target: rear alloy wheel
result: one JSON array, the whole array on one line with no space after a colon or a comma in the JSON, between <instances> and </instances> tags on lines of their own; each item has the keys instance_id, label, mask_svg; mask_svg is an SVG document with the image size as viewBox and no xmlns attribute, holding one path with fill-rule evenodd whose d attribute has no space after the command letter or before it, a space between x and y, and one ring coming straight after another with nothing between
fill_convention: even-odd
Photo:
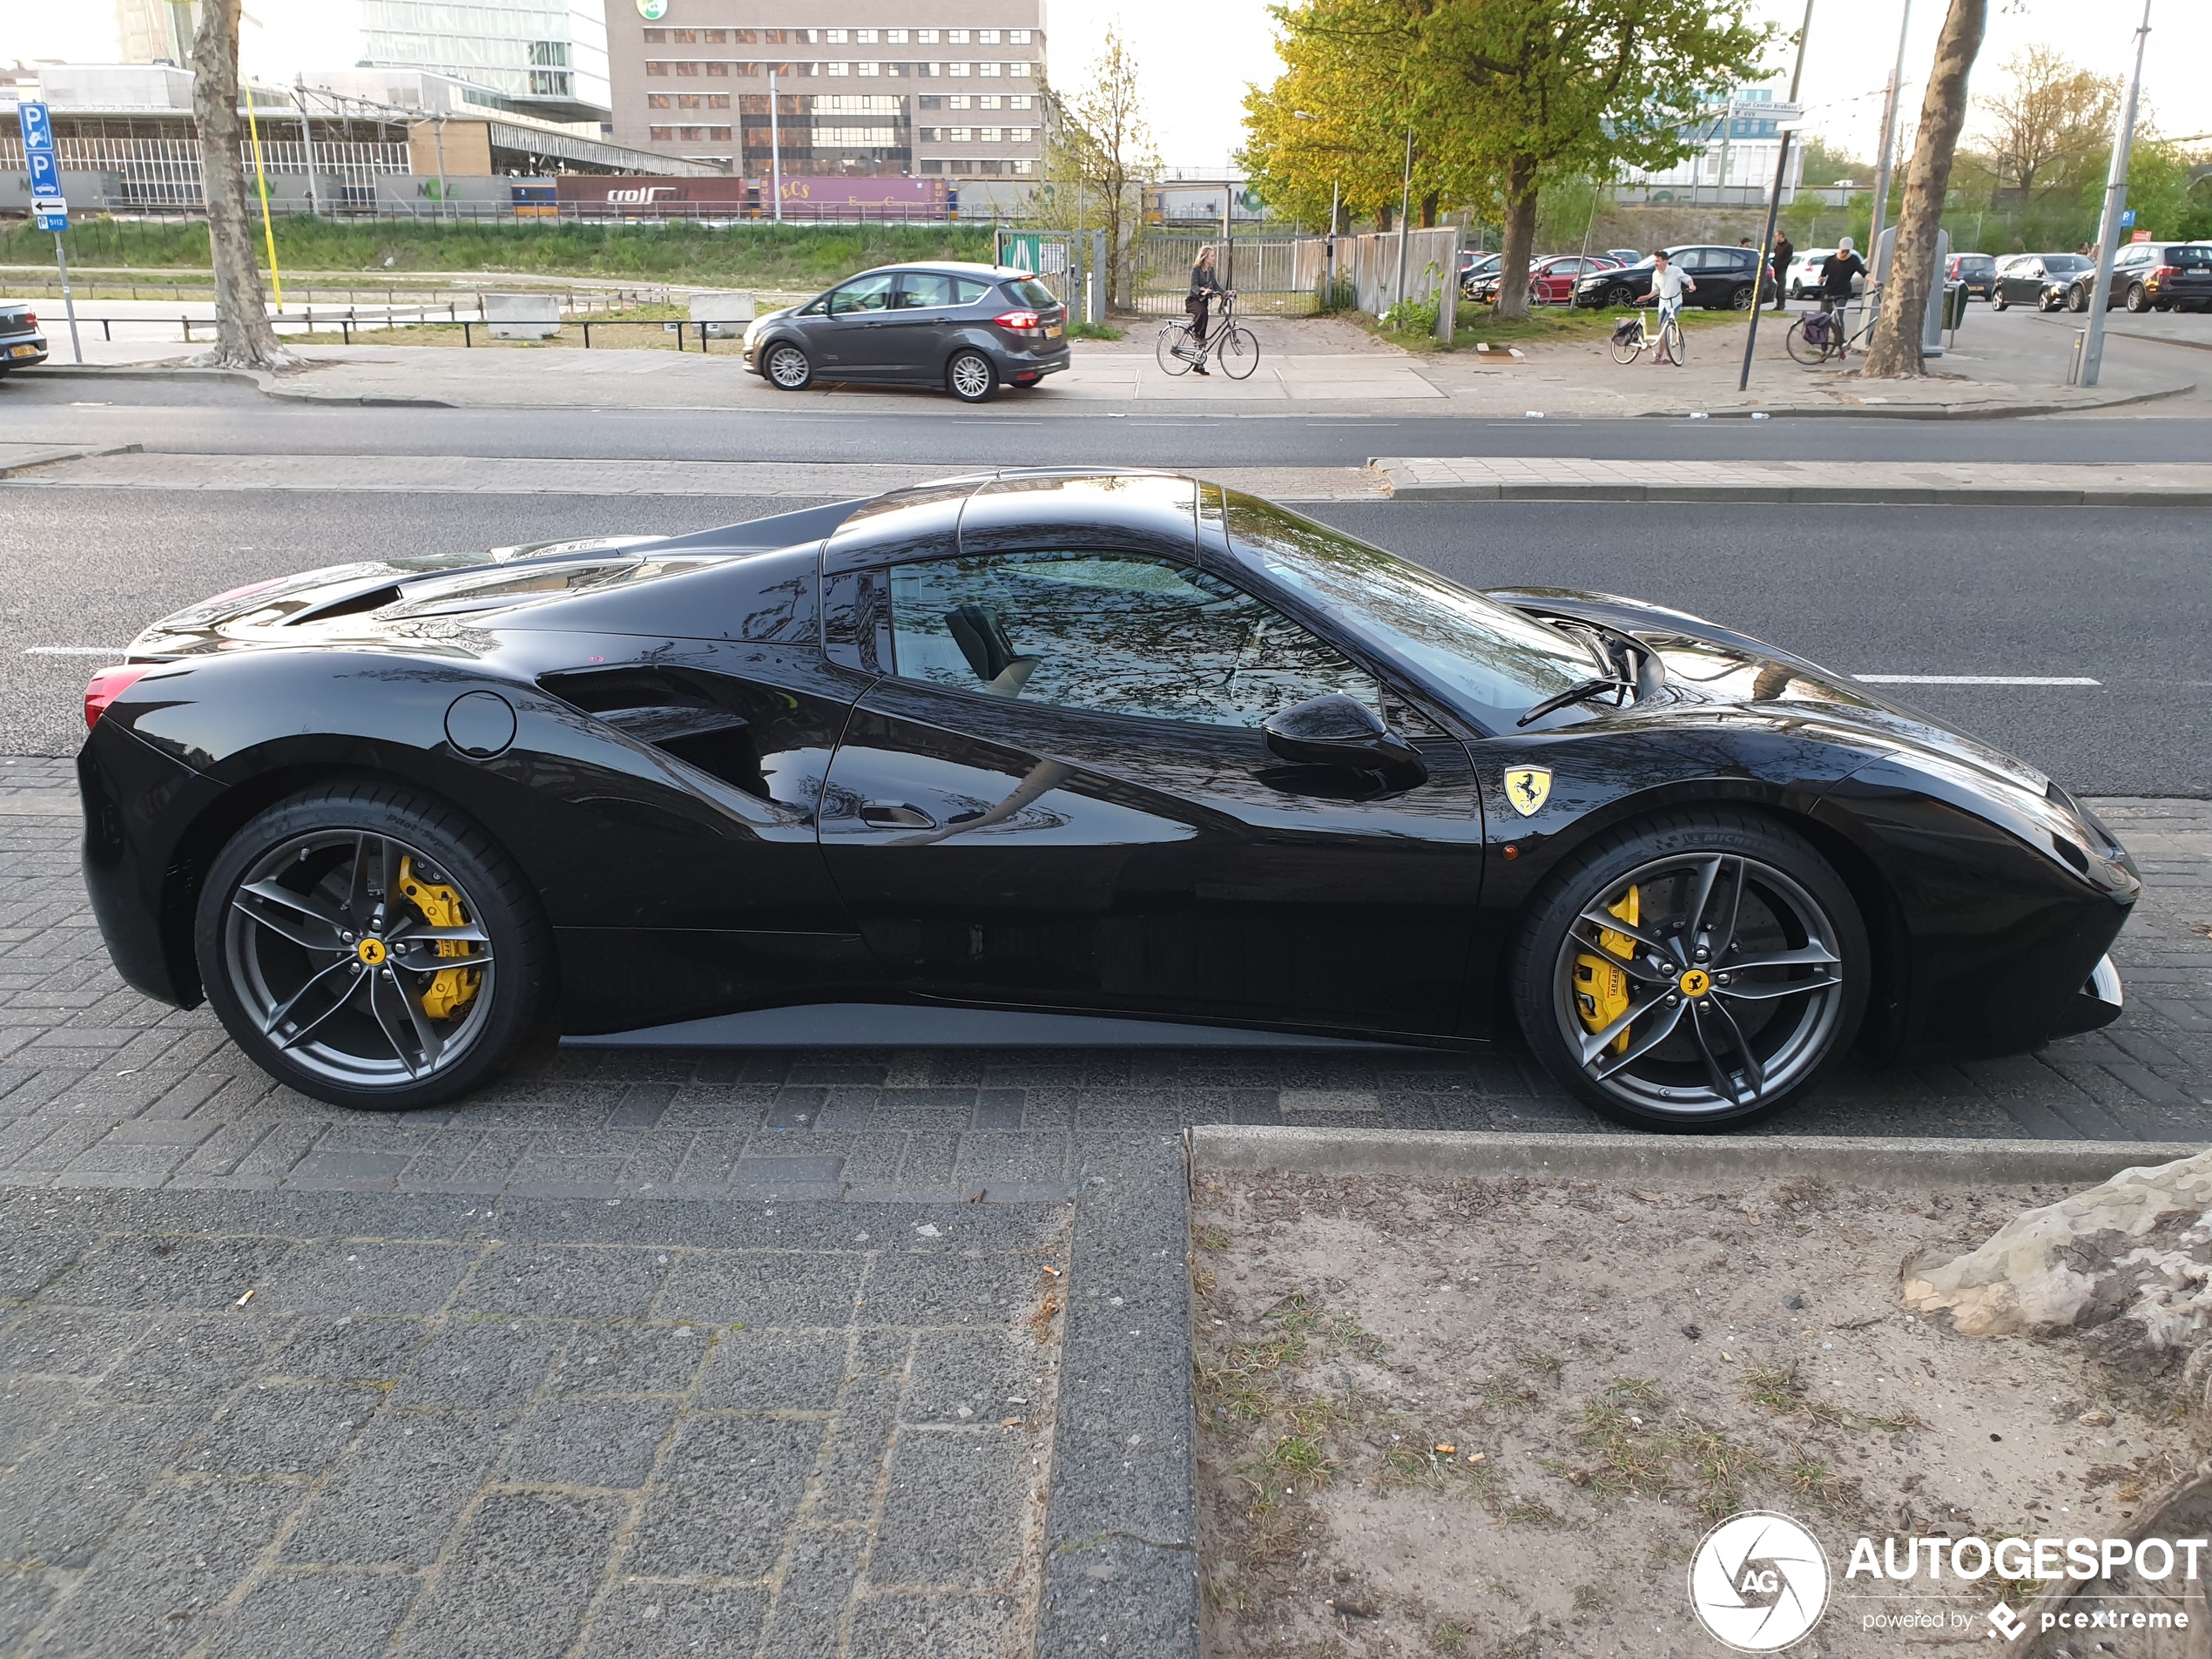
<instances>
[{"instance_id":1,"label":"rear alloy wheel","mask_svg":"<svg viewBox=\"0 0 2212 1659\"><path fill-rule=\"evenodd\" d=\"M2127 309L2131 313L2141 314L2151 309L2148 294L2143 286L2139 282L2131 284L2127 291L2125 300Z\"/></svg>"},{"instance_id":2,"label":"rear alloy wheel","mask_svg":"<svg viewBox=\"0 0 2212 1659\"><path fill-rule=\"evenodd\" d=\"M956 353L948 364L947 374L947 385L953 395L964 402L981 403L991 398L998 388L997 372L990 359L981 352L971 349Z\"/></svg>"},{"instance_id":3,"label":"rear alloy wheel","mask_svg":"<svg viewBox=\"0 0 2212 1659\"><path fill-rule=\"evenodd\" d=\"M280 1082L333 1104L375 1110L404 1110L443 1103L487 1081L536 1030L550 1002L549 935L528 884L484 835L448 807L390 786L355 783L319 786L266 811L241 828L216 860L201 892L194 930L198 965L212 1006L242 1051Z\"/></svg>"},{"instance_id":4,"label":"rear alloy wheel","mask_svg":"<svg viewBox=\"0 0 2212 1659\"><path fill-rule=\"evenodd\" d=\"M798 345L786 341L771 347L764 362L767 377L777 388L790 391L802 390L811 383L813 370L807 354Z\"/></svg>"},{"instance_id":5,"label":"rear alloy wheel","mask_svg":"<svg viewBox=\"0 0 2212 1659\"><path fill-rule=\"evenodd\" d=\"M1746 312L1751 309L1754 290L1750 285L1743 285L1737 287L1731 295L1730 304L1731 309L1737 312Z\"/></svg>"},{"instance_id":6,"label":"rear alloy wheel","mask_svg":"<svg viewBox=\"0 0 2212 1659\"><path fill-rule=\"evenodd\" d=\"M1514 1001L1524 1035L1553 1076L1601 1113L1642 1128L1689 1131L1765 1116L1805 1092L1855 1033L1866 997L1869 953L1862 921L1848 891L1818 853L1791 831L1749 814L1715 811L1681 814L1607 838L1556 876L1525 930L1515 961Z\"/></svg>"}]
</instances>

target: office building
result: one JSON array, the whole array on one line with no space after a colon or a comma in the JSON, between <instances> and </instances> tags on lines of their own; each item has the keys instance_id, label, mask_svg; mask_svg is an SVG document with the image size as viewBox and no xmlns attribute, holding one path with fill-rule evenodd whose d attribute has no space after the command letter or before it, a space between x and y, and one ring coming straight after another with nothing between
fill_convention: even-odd
<instances>
[{"instance_id":1,"label":"office building","mask_svg":"<svg viewBox=\"0 0 2212 1659\"><path fill-rule=\"evenodd\" d=\"M1801 118L1802 107L1779 100L1770 88L1738 88L1725 103L1714 102L1684 132L1696 146L1687 157L1666 168L1629 170L1615 186L1617 199L1744 206L1763 204L1773 190L1783 124ZM1789 176L1784 181L1783 201L1791 201L1802 173L1804 147L1796 144L1791 150Z\"/></svg>"},{"instance_id":2,"label":"office building","mask_svg":"<svg viewBox=\"0 0 2212 1659\"><path fill-rule=\"evenodd\" d=\"M497 94L511 111L563 124L605 122L610 111L604 0L359 0L354 63L362 69L421 71L467 82Z\"/></svg>"},{"instance_id":3,"label":"office building","mask_svg":"<svg viewBox=\"0 0 2212 1659\"><path fill-rule=\"evenodd\" d=\"M777 79L777 145L786 184L821 176L893 175L1029 183L1041 165L1045 40L1042 0L945 0L935 12L900 0L620 0L608 37L615 141L715 162L752 179L771 174L770 71Z\"/></svg>"}]
</instances>

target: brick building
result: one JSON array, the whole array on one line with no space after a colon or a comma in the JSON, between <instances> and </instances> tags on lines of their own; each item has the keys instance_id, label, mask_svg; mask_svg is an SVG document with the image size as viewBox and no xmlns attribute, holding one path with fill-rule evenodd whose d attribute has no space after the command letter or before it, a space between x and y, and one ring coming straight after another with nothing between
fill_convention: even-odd
<instances>
[{"instance_id":1,"label":"brick building","mask_svg":"<svg viewBox=\"0 0 2212 1659\"><path fill-rule=\"evenodd\" d=\"M786 180L825 176L892 175L1028 182L1038 175L1045 49L1042 0L947 0L935 10L906 0L613 0L608 23L614 141L717 163L750 178L770 174L769 71L776 71L781 169Z\"/></svg>"}]
</instances>

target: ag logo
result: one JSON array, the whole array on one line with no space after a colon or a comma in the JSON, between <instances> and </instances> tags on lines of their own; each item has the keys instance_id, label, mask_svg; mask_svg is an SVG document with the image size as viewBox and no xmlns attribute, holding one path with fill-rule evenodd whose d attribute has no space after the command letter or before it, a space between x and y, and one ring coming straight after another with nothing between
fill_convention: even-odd
<instances>
[{"instance_id":1,"label":"ag logo","mask_svg":"<svg viewBox=\"0 0 2212 1659\"><path fill-rule=\"evenodd\" d=\"M1813 1629L1824 1611L1831 1587L1828 1563L1817 1542L1805 1528L1786 1516L1765 1512L1747 1512L1732 1516L1716 1526L1702 1541L1690 1565L1689 1586L1693 1608L1710 1634L1730 1649L1750 1653L1774 1652L1796 1643Z\"/></svg>"},{"instance_id":2,"label":"ag logo","mask_svg":"<svg viewBox=\"0 0 2212 1659\"><path fill-rule=\"evenodd\" d=\"M1548 768L1531 767L1507 770L1504 775L1506 792L1514 809L1523 816L1532 816L1541 809L1548 797L1553 774Z\"/></svg>"},{"instance_id":3,"label":"ag logo","mask_svg":"<svg viewBox=\"0 0 2212 1659\"><path fill-rule=\"evenodd\" d=\"M668 0L637 0L637 8L640 15L647 21L657 21L665 16L668 7Z\"/></svg>"}]
</instances>

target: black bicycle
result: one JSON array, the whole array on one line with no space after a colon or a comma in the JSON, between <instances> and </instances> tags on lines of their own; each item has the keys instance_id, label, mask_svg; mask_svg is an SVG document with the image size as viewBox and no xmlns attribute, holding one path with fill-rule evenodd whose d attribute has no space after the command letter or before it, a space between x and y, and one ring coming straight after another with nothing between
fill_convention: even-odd
<instances>
[{"instance_id":1,"label":"black bicycle","mask_svg":"<svg viewBox=\"0 0 2212 1659\"><path fill-rule=\"evenodd\" d=\"M1240 381L1251 375L1260 357L1257 337L1233 320L1234 294L1224 293L1205 341L1202 345L1194 339L1194 323L1190 317L1169 320L1162 327L1155 351L1159 366L1170 375L1182 375L1205 361L1209 354L1230 378Z\"/></svg>"}]
</instances>

